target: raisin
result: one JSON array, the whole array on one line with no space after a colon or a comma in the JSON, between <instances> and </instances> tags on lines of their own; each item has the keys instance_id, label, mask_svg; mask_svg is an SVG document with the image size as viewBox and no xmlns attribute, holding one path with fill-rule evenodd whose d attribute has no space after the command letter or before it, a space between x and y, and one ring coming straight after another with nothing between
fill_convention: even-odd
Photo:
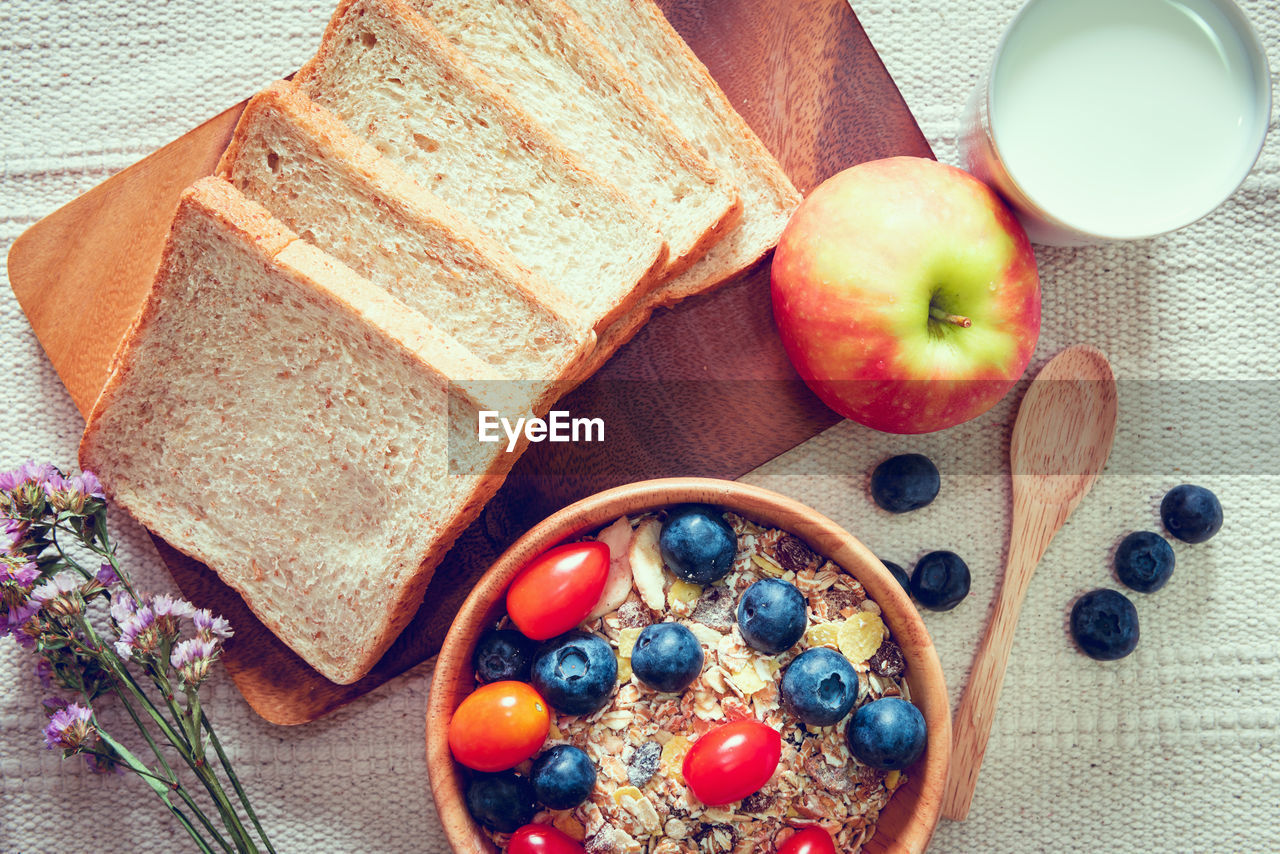
<instances>
[{"instance_id":1,"label":"raisin","mask_svg":"<svg viewBox=\"0 0 1280 854\"><path fill-rule=\"evenodd\" d=\"M764 813L770 809L776 801L778 795L761 790L747 796L741 803L740 812L760 814Z\"/></svg>"},{"instance_id":2,"label":"raisin","mask_svg":"<svg viewBox=\"0 0 1280 854\"><path fill-rule=\"evenodd\" d=\"M628 782L638 789L642 788L650 781L657 771L662 753L662 745L655 741L649 741L642 744L634 750L627 765Z\"/></svg>"},{"instance_id":3,"label":"raisin","mask_svg":"<svg viewBox=\"0 0 1280 854\"><path fill-rule=\"evenodd\" d=\"M798 573L803 570L810 568L819 560L819 556L797 537L785 533L778 541L774 547L774 555L778 562L784 569Z\"/></svg>"},{"instance_id":4,"label":"raisin","mask_svg":"<svg viewBox=\"0 0 1280 854\"><path fill-rule=\"evenodd\" d=\"M900 647L894 641L886 639L882 643L877 651L868 661L870 668L878 675L889 678L895 678L900 676L906 671L905 661Z\"/></svg>"}]
</instances>

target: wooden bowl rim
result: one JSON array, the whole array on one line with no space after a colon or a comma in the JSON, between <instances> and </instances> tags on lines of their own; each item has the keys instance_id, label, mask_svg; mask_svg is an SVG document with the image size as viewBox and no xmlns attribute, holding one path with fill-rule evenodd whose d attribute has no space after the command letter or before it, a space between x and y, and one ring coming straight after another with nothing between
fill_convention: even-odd
<instances>
[{"instance_id":1,"label":"wooden bowl rim","mask_svg":"<svg viewBox=\"0 0 1280 854\"><path fill-rule=\"evenodd\" d=\"M425 718L429 784L448 842L457 853L492 854L496 849L466 808L460 771L449 750L446 725L433 728L431 721L448 722L462 697L475 688L470 661L475 636L501 612L503 590L532 557L569 538L598 529L618 518L683 503L711 503L759 522L780 527L814 545L815 538L831 543L817 550L856 578L879 605L906 658L913 702L923 712L930 736L925 753L912 768L909 786L916 789L916 802L911 818L885 851L915 854L925 851L937 825L951 754L951 709L944 676L934 645L915 606L883 564L856 537L807 505L768 489L734 481L691 477L640 481L596 493L559 510L530 529L500 556L472 589L452 623L436 662ZM769 521L780 516L791 517L785 525Z\"/></svg>"}]
</instances>

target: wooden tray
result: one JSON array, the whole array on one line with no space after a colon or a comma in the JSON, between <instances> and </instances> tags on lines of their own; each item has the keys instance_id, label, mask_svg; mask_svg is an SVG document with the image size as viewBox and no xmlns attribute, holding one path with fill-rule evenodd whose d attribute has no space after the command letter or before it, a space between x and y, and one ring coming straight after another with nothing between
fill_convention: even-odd
<instances>
[{"instance_id":1,"label":"wooden tray","mask_svg":"<svg viewBox=\"0 0 1280 854\"><path fill-rule=\"evenodd\" d=\"M160 554L188 599L229 617L237 632L225 651L225 663L249 704L268 721L292 725L314 720L436 654L461 600L491 561L523 531L568 502L619 483L661 476L700 475L736 478L838 421L795 377L774 331L770 312L767 261L739 281L657 315L628 346L557 408L604 418L610 432L606 445L535 445L520 461L508 482L459 541L435 574L420 613L372 672L354 685L337 686L317 674L259 623L240 598L208 570L156 538ZM807 192L827 176L858 162L898 154L932 156L927 143L845 0L658 0L672 22L707 66L739 111L778 157L800 190ZM11 285L51 361L81 412L87 413L105 379L110 357L149 288L179 193L194 180L212 172L243 108L242 102L31 226L14 244L7 261Z\"/></svg>"}]
</instances>

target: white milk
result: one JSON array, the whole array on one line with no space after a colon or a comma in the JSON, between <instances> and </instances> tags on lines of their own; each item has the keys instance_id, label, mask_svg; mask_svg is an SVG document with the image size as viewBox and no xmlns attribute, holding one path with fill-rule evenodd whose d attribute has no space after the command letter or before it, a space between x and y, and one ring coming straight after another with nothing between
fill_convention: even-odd
<instances>
[{"instance_id":1,"label":"white milk","mask_svg":"<svg viewBox=\"0 0 1280 854\"><path fill-rule=\"evenodd\" d=\"M1185 225L1216 206L1232 192L1256 156L1257 96L1253 73L1241 42L1211 3L1192 0L1046 0L1027 9L1011 31L994 72L990 106L992 134L1009 173L1032 202L1069 226L1112 238L1154 234Z\"/></svg>"}]
</instances>

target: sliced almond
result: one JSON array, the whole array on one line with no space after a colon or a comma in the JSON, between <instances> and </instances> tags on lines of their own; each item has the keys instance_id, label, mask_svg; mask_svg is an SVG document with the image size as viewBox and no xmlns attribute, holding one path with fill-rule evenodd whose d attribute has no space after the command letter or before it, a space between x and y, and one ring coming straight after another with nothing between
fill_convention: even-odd
<instances>
[{"instance_id":1,"label":"sliced almond","mask_svg":"<svg viewBox=\"0 0 1280 854\"><path fill-rule=\"evenodd\" d=\"M629 520L624 515L599 533L597 539L608 546L610 554L610 562L605 586L600 598L586 619L593 620L617 609L624 602L632 587L632 575L629 556L629 548L633 535Z\"/></svg>"},{"instance_id":2,"label":"sliced almond","mask_svg":"<svg viewBox=\"0 0 1280 854\"><path fill-rule=\"evenodd\" d=\"M645 605L654 610L663 610L665 606L665 585L664 568L659 545L659 537L662 524L656 519L650 518L642 521L635 531L628 551L632 579L636 589Z\"/></svg>"}]
</instances>

